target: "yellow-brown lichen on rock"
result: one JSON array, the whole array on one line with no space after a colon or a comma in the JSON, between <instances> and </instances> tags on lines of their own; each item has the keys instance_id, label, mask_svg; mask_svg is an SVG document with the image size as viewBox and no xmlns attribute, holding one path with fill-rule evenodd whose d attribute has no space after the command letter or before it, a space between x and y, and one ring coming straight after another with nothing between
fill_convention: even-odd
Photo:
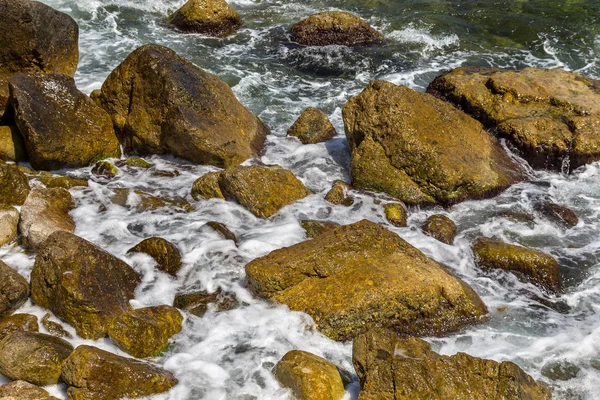
<instances>
[{"instance_id":1,"label":"yellow-brown lichen on rock","mask_svg":"<svg viewBox=\"0 0 600 400\"><path fill-rule=\"evenodd\" d=\"M147 254L155 260L159 269L175 277L182 265L181 258L181 254L177 246L162 238L158 237L153 237L145 239L130 249L128 250L128 254L139 252Z\"/></svg>"},{"instance_id":2,"label":"yellow-brown lichen on rock","mask_svg":"<svg viewBox=\"0 0 600 400\"><path fill-rule=\"evenodd\" d=\"M472 288L392 232L377 224L364 220L353 224L341 226L323 233L315 240L309 240L287 248L276 250L247 264L246 273L250 289L259 296L288 305L293 310L305 312L313 318L318 329L331 338L338 340L350 340L370 327L381 326L388 327L407 334L424 335L442 335L483 319L487 313L487 308Z\"/></svg>"},{"instance_id":3,"label":"yellow-brown lichen on rock","mask_svg":"<svg viewBox=\"0 0 600 400\"><path fill-rule=\"evenodd\" d=\"M111 179L117 176L120 170L112 163L104 160L105 161L100 161L95 164L91 170L92 174L97 176Z\"/></svg>"},{"instance_id":4,"label":"yellow-brown lichen on rock","mask_svg":"<svg viewBox=\"0 0 600 400\"><path fill-rule=\"evenodd\" d=\"M4 262L0 261L0 317L2 317L10 315L24 304L29 297L30 291L29 284L26 279L15 270L8 266Z\"/></svg>"},{"instance_id":5,"label":"yellow-brown lichen on rock","mask_svg":"<svg viewBox=\"0 0 600 400\"><path fill-rule=\"evenodd\" d=\"M323 358L307 352L298 350L292 350L285 354L275 367L274 373L281 386L291 389L294 398L298 400L341 400L345 393L344 386L339 371L335 365Z\"/></svg>"},{"instance_id":6,"label":"yellow-brown lichen on rock","mask_svg":"<svg viewBox=\"0 0 600 400\"><path fill-rule=\"evenodd\" d=\"M348 194L353 188L347 183L341 180L335 180L332 184L331 189L327 192L325 196L325 200L332 204L336 205L351 206L354 202L354 198Z\"/></svg>"},{"instance_id":7,"label":"yellow-brown lichen on rock","mask_svg":"<svg viewBox=\"0 0 600 400\"><path fill-rule=\"evenodd\" d=\"M65 176L54 175L50 176L40 176L39 179L47 188L62 188L68 190L75 187L87 187L89 184L86 179L82 179Z\"/></svg>"},{"instance_id":8,"label":"yellow-brown lichen on rock","mask_svg":"<svg viewBox=\"0 0 600 400\"><path fill-rule=\"evenodd\" d=\"M407 222L408 214L406 209L404 205L400 203L389 203L384 205L384 213L387 220L389 222L393 225L399 227L407 227Z\"/></svg>"},{"instance_id":9,"label":"yellow-brown lichen on rock","mask_svg":"<svg viewBox=\"0 0 600 400\"><path fill-rule=\"evenodd\" d=\"M509 140L520 152L533 168L561 170L567 172L587 163L600 159L600 139L597 134L600 129L600 82L575 73L557 69L546 69L527 68L521 71L469 67L455 69L438 77L430 84L428 91L454 104L479 120L486 126Z\"/></svg>"},{"instance_id":10,"label":"yellow-brown lichen on rock","mask_svg":"<svg viewBox=\"0 0 600 400\"><path fill-rule=\"evenodd\" d=\"M9 205L22 205L29 194L30 186L27 178L21 171L18 166L14 164L10 164L0 161L0 204Z\"/></svg>"},{"instance_id":11,"label":"yellow-brown lichen on rock","mask_svg":"<svg viewBox=\"0 0 600 400\"><path fill-rule=\"evenodd\" d=\"M223 194L219 185L219 179L222 171L213 171L207 173L200 177L193 183L191 193L192 197L196 200L200 200L202 198L208 199L212 198L216 198L225 199Z\"/></svg>"},{"instance_id":12,"label":"yellow-brown lichen on rock","mask_svg":"<svg viewBox=\"0 0 600 400\"><path fill-rule=\"evenodd\" d=\"M350 13L337 11L329 11L315 14L293 25L290 30L291 36L291 40L303 45L315 46L338 45L351 45L370 44L380 42L384 39L383 35L367 24L364 20Z\"/></svg>"},{"instance_id":13,"label":"yellow-brown lichen on rock","mask_svg":"<svg viewBox=\"0 0 600 400\"><path fill-rule=\"evenodd\" d=\"M301 220L300 223L301 227L306 231L307 238L314 238L328 231L336 228L339 224L332 222L328 221L308 220Z\"/></svg>"},{"instance_id":14,"label":"yellow-brown lichen on rock","mask_svg":"<svg viewBox=\"0 0 600 400\"><path fill-rule=\"evenodd\" d=\"M233 33L242 25L242 21L238 13L224 0L189 0L170 17L168 22L185 32L198 33L206 35L219 37L228 35Z\"/></svg>"},{"instance_id":15,"label":"yellow-brown lichen on rock","mask_svg":"<svg viewBox=\"0 0 600 400\"><path fill-rule=\"evenodd\" d=\"M450 218L442 214L434 214L427 218L422 227L422 231L426 234L433 237L437 240L446 244L452 245L456 234L456 225Z\"/></svg>"},{"instance_id":16,"label":"yellow-brown lichen on rock","mask_svg":"<svg viewBox=\"0 0 600 400\"><path fill-rule=\"evenodd\" d=\"M10 332L18 330L37 332L39 331L39 327L36 315L21 313L4 317L0 317L0 339Z\"/></svg>"},{"instance_id":17,"label":"yellow-brown lichen on rock","mask_svg":"<svg viewBox=\"0 0 600 400\"><path fill-rule=\"evenodd\" d=\"M15 125L11 125L9 126L0 126L0 160L7 161L15 161L15 162L28 160L23 139Z\"/></svg>"},{"instance_id":18,"label":"yellow-brown lichen on rock","mask_svg":"<svg viewBox=\"0 0 600 400\"><path fill-rule=\"evenodd\" d=\"M337 134L327 115L320 110L314 107L307 107L299 117L287 131L287 135L296 137L304 144L313 144L326 141L332 138Z\"/></svg>"},{"instance_id":19,"label":"yellow-brown lichen on rock","mask_svg":"<svg viewBox=\"0 0 600 400\"><path fill-rule=\"evenodd\" d=\"M552 291L556 291L560 289L560 280L557 261L551 256L542 252L520 246L508 244L501 241L482 237L475 241L472 248L475 257L475 261L478 266L488 269L500 269L514 273Z\"/></svg>"},{"instance_id":20,"label":"yellow-brown lichen on rock","mask_svg":"<svg viewBox=\"0 0 600 400\"><path fill-rule=\"evenodd\" d=\"M492 399L515 400L552 400L550 388L537 382L514 363L506 361L500 363L495 361L473 357L465 353L458 353L452 356L440 355L432 351L429 343L415 337L398 337L396 333L389 330L373 329L355 339L353 345L353 363L361 385L358 400L413 400L417 399L438 400L475 400Z\"/></svg>"},{"instance_id":21,"label":"yellow-brown lichen on rock","mask_svg":"<svg viewBox=\"0 0 600 400\"><path fill-rule=\"evenodd\" d=\"M343 116L346 134L352 154L351 173L353 186L367 190L382 191L401 200L407 204L450 204L473 198L480 198L494 195L512 184L524 179L524 173L519 165L505 153L498 140L484 129L480 123L455 107L429 94L417 92L405 86L399 86L383 81L372 81L359 95L352 98L344 105Z\"/></svg>"},{"instance_id":22,"label":"yellow-brown lichen on rock","mask_svg":"<svg viewBox=\"0 0 600 400\"><path fill-rule=\"evenodd\" d=\"M24 381L19 380L0 386L0 399L5 400L60 400L57 398L51 395L45 390L35 385Z\"/></svg>"}]
</instances>

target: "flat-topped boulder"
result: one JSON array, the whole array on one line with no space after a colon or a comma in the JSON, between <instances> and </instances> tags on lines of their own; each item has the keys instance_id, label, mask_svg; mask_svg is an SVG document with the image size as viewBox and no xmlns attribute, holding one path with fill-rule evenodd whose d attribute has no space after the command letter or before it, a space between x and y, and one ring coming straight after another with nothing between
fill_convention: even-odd
<instances>
[{"instance_id":1,"label":"flat-topped boulder","mask_svg":"<svg viewBox=\"0 0 600 400\"><path fill-rule=\"evenodd\" d=\"M314 46L339 45L352 45L371 44L380 42L384 39L383 35L367 24L364 20L350 13L337 11L329 11L315 14L293 25L290 30L291 40L303 45Z\"/></svg>"},{"instance_id":2,"label":"flat-topped boulder","mask_svg":"<svg viewBox=\"0 0 600 400\"><path fill-rule=\"evenodd\" d=\"M23 138L30 162L34 169L48 170L66 168L75 168L87 166L103 158L119 157L121 153L118 141L109 116L103 109L99 107L87 96L76 88L74 79L68 76L52 74L47 75L17 74L9 80L10 92L10 102L13 109L15 122Z\"/></svg>"},{"instance_id":3,"label":"flat-topped boulder","mask_svg":"<svg viewBox=\"0 0 600 400\"><path fill-rule=\"evenodd\" d=\"M343 117L346 135L352 153L350 169L353 186L361 189L384 192L401 200L407 204L440 204L447 205L469 199L493 196L510 185L524 179L524 173L519 165L505 153L498 140L483 128L481 123L449 104L429 94L417 92L405 86L398 86L386 81L372 81L359 95L350 99L343 107Z\"/></svg>"},{"instance_id":4,"label":"flat-topped boulder","mask_svg":"<svg viewBox=\"0 0 600 400\"><path fill-rule=\"evenodd\" d=\"M228 85L218 77L199 68L170 49L159 45L150 44L141 47L130 54L106 79L98 96L98 101L111 117L115 128L126 151L132 151L144 154L171 154L199 164L209 164L221 167L236 165L260 153L266 136L270 132L260 119L241 105Z\"/></svg>"},{"instance_id":5,"label":"flat-topped boulder","mask_svg":"<svg viewBox=\"0 0 600 400\"><path fill-rule=\"evenodd\" d=\"M353 224L341 226L324 232L316 238L285 248L274 251L247 264L245 268L250 289L259 296L288 305L291 310L306 312L313 318L318 329L326 335L336 340L349 340L371 327L379 326L388 327L402 333L418 335L443 335L484 319L487 313L487 308L472 288L392 232L373 222L365 220Z\"/></svg>"},{"instance_id":6,"label":"flat-topped boulder","mask_svg":"<svg viewBox=\"0 0 600 400\"><path fill-rule=\"evenodd\" d=\"M557 69L552 70L529 68L519 71L470 67L455 69L436 78L428 87L429 92L454 104L480 121L488 128L507 138L533 168L558 170L568 172L580 166L600 159L600 82L575 73Z\"/></svg>"},{"instance_id":7,"label":"flat-topped boulder","mask_svg":"<svg viewBox=\"0 0 600 400\"><path fill-rule=\"evenodd\" d=\"M184 32L204 34L204 35L221 37L234 33L242 25L242 21L238 13L224 0L189 0L170 17L168 22Z\"/></svg>"}]
</instances>

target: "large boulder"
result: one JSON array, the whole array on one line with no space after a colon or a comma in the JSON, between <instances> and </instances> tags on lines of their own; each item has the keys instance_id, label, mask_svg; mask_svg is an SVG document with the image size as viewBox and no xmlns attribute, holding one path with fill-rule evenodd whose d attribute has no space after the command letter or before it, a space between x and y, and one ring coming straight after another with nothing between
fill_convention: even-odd
<instances>
[{"instance_id":1,"label":"large boulder","mask_svg":"<svg viewBox=\"0 0 600 400\"><path fill-rule=\"evenodd\" d=\"M382 326L391 328L403 333L418 335L442 335L483 319L487 313L487 309L477 294L465 283L454 276L441 265L430 259L394 233L375 223L365 220L353 224L341 226L323 233L316 239L306 241L287 248L277 250L246 265L246 271L250 289L258 295L287 305L293 310L302 311L312 316L318 328L326 335L337 340L348 340L363 332L369 327Z\"/></svg>"},{"instance_id":2,"label":"large boulder","mask_svg":"<svg viewBox=\"0 0 600 400\"><path fill-rule=\"evenodd\" d=\"M141 358L158 356L167 348L170 338L177 333L181 331L183 318L177 309L166 305L161 306L147 307L125 312L111 322L108 328L108 334L111 339L117 346L135 357Z\"/></svg>"},{"instance_id":3,"label":"large boulder","mask_svg":"<svg viewBox=\"0 0 600 400\"><path fill-rule=\"evenodd\" d=\"M140 252L147 254L155 260L159 269L173 276L177 276L177 273L182 265L180 250L172 243L160 237L151 237L144 240L128 250L128 254Z\"/></svg>"},{"instance_id":4,"label":"large boulder","mask_svg":"<svg viewBox=\"0 0 600 400\"><path fill-rule=\"evenodd\" d=\"M238 13L224 0L188 0L185 4L174 13L169 19L169 23L186 32L195 33L218 37L225 36L233 33L242 25L242 21Z\"/></svg>"},{"instance_id":5,"label":"large boulder","mask_svg":"<svg viewBox=\"0 0 600 400\"><path fill-rule=\"evenodd\" d=\"M489 269L500 269L514 273L518 276L524 278L552 291L556 291L560 289L560 279L557 261L551 256L542 252L520 246L508 244L501 241L483 237L476 240L472 247L476 264L482 268Z\"/></svg>"},{"instance_id":6,"label":"large boulder","mask_svg":"<svg viewBox=\"0 0 600 400\"><path fill-rule=\"evenodd\" d=\"M205 72L166 47L151 44L140 47L128 56L108 77L103 85L98 99L101 105L111 116L116 130L126 150L147 154L172 154L196 163L217 165L221 167L235 165L259 153L269 130L258 118L239 103L229 86L215 75Z\"/></svg>"},{"instance_id":7,"label":"large boulder","mask_svg":"<svg viewBox=\"0 0 600 400\"><path fill-rule=\"evenodd\" d=\"M600 159L600 138L598 134L600 127L600 81L593 80L572 72L556 69L549 70L530 68L519 71L504 70L488 68L458 68L438 77L430 84L428 91L454 104L482 122L488 128L509 139L533 168L561 170L567 172L587 163Z\"/></svg>"},{"instance_id":8,"label":"large boulder","mask_svg":"<svg viewBox=\"0 0 600 400\"><path fill-rule=\"evenodd\" d=\"M0 399L3 400L60 400L59 399L51 395L45 390L28 382L22 381L16 381L0 386Z\"/></svg>"},{"instance_id":9,"label":"large boulder","mask_svg":"<svg viewBox=\"0 0 600 400\"><path fill-rule=\"evenodd\" d=\"M0 341L0 373L13 380L22 380L41 386L57 384L61 375L62 363L72 353L73 347L63 339L41 333L16 330L5 335Z\"/></svg>"},{"instance_id":10,"label":"large boulder","mask_svg":"<svg viewBox=\"0 0 600 400\"><path fill-rule=\"evenodd\" d=\"M62 373L62 379L69 385L68 392L69 400L115 399L144 397L168 391L178 383L175 377L169 372L143 362L118 356L91 346L83 345L78 347L64 363Z\"/></svg>"},{"instance_id":11,"label":"large boulder","mask_svg":"<svg viewBox=\"0 0 600 400\"><path fill-rule=\"evenodd\" d=\"M10 243L17 237L18 229L18 224L20 215L19 211L15 208L10 206L5 206L0 203L0 247Z\"/></svg>"},{"instance_id":12,"label":"large boulder","mask_svg":"<svg viewBox=\"0 0 600 400\"><path fill-rule=\"evenodd\" d=\"M353 344L353 363L361 385L358 400L404 400L415 399L444 400L448 399L459 400L493 399L514 400L551 400L551 391L542 384L538 383L515 364L507 361L500 362L473 357L465 353L460 353L450 356L440 355L432 351L429 343L414 337L398 337L394 331L374 329L356 338Z\"/></svg>"},{"instance_id":13,"label":"large boulder","mask_svg":"<svg viewBox=\"0 0 600 400\"><path fill-rule=\"evenodd\" d=\"M282 386L291 389L295 399L300 400L338 400L342 399L345 393L344 386L340 373L335 365L323 358L307 352L298 350L292 350L284 355L275 368L274 372L277 379Z\"/></svg>"},{"instance_id":14,"label":"large boulder","mask_svg":"<svg viewBox=\"0 0 600 400\"><path fill-rule=\"evenodd\" d=\"M30 190L30 186L27 177L20 170L18 166L14 164L8 164L0 161L0 204L9 205L22 205L25 201Z\"/></svg>"},{"instance_id":15,"label":"large boulder","mask_svg":"<svg viewBox=\"0 0 600 400\"><path fill-rule=\"evenodd\" d=\"M19 228L22 238L22 244L26 247L35 249L39 248L42 244L50 235L56 231L74 232L75 228L75 223L69 213L74 207L74 202L71 195L66 189L60 188L49 188L35 187L30 193L22 207Z\"/></svg>"},{"instance_id":16,"label":"large boulder","mask_svg":"<svg viewBox=\"0 0 600 400\"><path fill-rule=\"evenodd\" d=\"M134 298L134 292L141 279L137 272L124 262L87 241L79 237L64 231L57 231L50 236L39 250L31 274L31 296L34 302L43 307L49 309L58 317L72 325L76 330L77 334L84 338L97 339L104 337L112 320L130 309L129 300Z\"/></svg>"},{"instance_id":17,"label":"large boulder","mask_svg":"<svg viewBox=\"0 0 600 400\"><path fill-rule=\"evenodd\" d=\"M497 139L485 130L480 123L449 104L429 94L417 92L405 86L398 86L385 81L372 81L361 94L350 99L343 108L343 117L347 139L352 152L351 171L354 186L362 189L386 192L408 204L425 204L438 203L446 205L472 198L479 198L493 195L512 184L523 179L524 174L519 165L506 154Z\"/></svg>"},{"instance_id":18,"label":"large boulder","mask_svg":"<svg viewBox=\"0 0 600 400\"><path fill-rule=\"evenodd\" d=\"M0 118L3 114L8 101L8 81L14 73L20 72L49 74L53 73L73 76L77 67L78 59L78 27L75 21L69 16L37 1L24 0L0 1L0 31L6 33L0 36Z\"/></svg>"},{"instance_id":19,"label":"large boulder","mask_svg":"<svg viewBox=\"0 0 600 400\"><path fill-rule=\"evenodd\" d=\"M326 114L314 107L307 107L299 117L287 131L287 135L296 137L304 144L312 144L326 141L332 138L336 135L336 131Z\"/></svg>"},{"instance_id":20,"label":"large boulder","mask_svg":"<svg viewBox=\"0 0 600 400\"><path fill-rule=\"evenodd\" d=\"M96 105L91 99L76 88L73 78L62 75L35 75L17 74L10 79L10 101L14 111L15 122L24 140L30 163L36 169L48 170L68 167L73 168L88 166L100 159L120 156L120 147L109 116L104 110Z\"/></svg>"},{"instance_id":21,"label":"large boulder","mask_svg":"<svg viewBox=\"0 0 600 400\"><path fill-rule=\"evenodd\" d=\"M290 28L291 40L300 44L312 46L341 45L353 45L370 44L380 42L384 39L383 35L368 25L365 21L354 15L346 12L334 11L328 11L315 14L295 24Z\"/></svg>"},{"instance_id":22,"label":"large boulder","mask_svg":"<svg viewBox=\"0 0 600 400\"><path fill-rule=\"evenodd\" d=\"M8 266L4 262L0 261L0 317L8 316L18 309L28 300L30 292L29 284L25 278L16 271Z\"/></svg>"}]
</instances>

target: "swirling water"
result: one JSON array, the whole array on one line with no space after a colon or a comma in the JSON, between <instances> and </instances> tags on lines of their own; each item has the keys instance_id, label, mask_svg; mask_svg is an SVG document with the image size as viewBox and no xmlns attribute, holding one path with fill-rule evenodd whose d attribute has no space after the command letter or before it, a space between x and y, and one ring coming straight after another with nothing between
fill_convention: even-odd
<instances>
[{"instance_id":1,"label":"swirling water","mask_svg":"<svg viewBox=\"0 0 600 400\"><path fill-rule=\"evenodd\" d=\"M532 376L551 385L555 399L596 399L600 378L600 163L588 165L569 176L541 171L532 172L533 181L516 185L494 199L461 203L449 209L412 209L407 229L388 225L374 196L357 193L355 204L349 208L327 204L322 198L334 179L348 179L349 156L341 119L341 106L373 79L384 79L422 91L439 72L462 65L486 65L513 68L529 66L567 69L600 79L600 3L596 0L517 0L495 1L455 0L320 0L298 1L270 0L231 0L246 23L237 34L223 40L179 33L166 26L163 18L182 4L177 0L42 0L48 4L73 16L80 26L80 63L75 80L84 93L100 87L109 72L139 45L152 42L167 46L230 83L241 102L262 118L272 129L262 161L290 168L315 194L286 208L268 220L259 220L237 204L216 200L193 201L189 194L193 179L214 168L194 165L168 157L151 157L152 171L125 167L110 183L93 178L89 188L71 190L78 206L72 213L77 223L76 233L130 263L145 275L133 306L171 304L175 293L183 288L233 290L245 304L239 309L218 313L210 312L202 318L188 317L166 354L153 360L173 372L181 382L173 391L157 399L289 399L289 393L278 386L270 370L289 349L303 349L325 357L352 373L351 343L336 343L314 331L310 317L252 297L244 287L244 265L253 258L306 239L297 221L308 218L350 223L365 218L381 223L439 262L446 264L478 292L490 309L490 321L446 338L428 338L443 355L463 351L475 356L516 362ZM478 235L492 236L545 251L558 259L567 286L563 294L551 296L507 273L484 273L474 265L469 242ZM323 9L353 11L386 35L387 41L383 46L356 48L333 46L316 49L298 47L290 42L286 31L292 23ZM196 209L189 214L170 209L141 212L111 203L108 199L113 187L137 188L154 194L187 197ZM284 132L307 105L324 109L336 127L339 135L325 144L302 145ZM156 270L150 257L126 254L127 250L142 239L157 234L177 244L184 255L184 267L176 280ZM502 212L520 210L534 215L533 202L546 197L572 208L581 219L577 226L566 231L537 216L533 221L511 220ZM454 246L447 246L422 234L418 226L434 212L444 212L457 222L459 233ZM28 277L34 258L16 246L0 247L0 258ZM554 382L541 375L542 366L555 361L567 361L581 369L575 378ZM225 223L240 239L237 247L204 225L212 219ZM178 170L178 177L155 177L153 170ZM92 344L123 354L107 340ZM88 178L88 168L61 173ZM23 310L41 316L44 312L29 302ZM64 386L51 387L53 394L66 399ZM358 385L349 385L346 398L355 399ZM74 344L87 342L76 338Z\"/></svg>"}]
</instances>

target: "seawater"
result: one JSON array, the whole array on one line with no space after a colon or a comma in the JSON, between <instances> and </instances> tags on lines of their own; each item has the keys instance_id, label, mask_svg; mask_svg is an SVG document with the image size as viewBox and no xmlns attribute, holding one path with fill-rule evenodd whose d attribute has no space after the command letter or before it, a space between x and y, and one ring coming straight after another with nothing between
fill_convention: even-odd
<instances>
[{"instance_id":1,"label":"seawater","mask_svg":"<svg viewBox=\"0 0 600 400\"><path fill-rule=\"evenodd\" d=\"M474 356L515 362L528 373L550 385L555 399L596 399L600 380L600 239L600 163L584 166L570 175L531 170L532 180L512 187L494 199L463 202L448 210L412 208L407 228L396 228L386 223L377 195L356 194L353 207L333 206L322 199L334 179L348 180L349 155L341 118L341 106L373 79L383 79L422 91L442 71L463 65L493 66L511 68L535 67L568 69L596 79L600 78L600 3L596 0L547 1L537 0L480 1L468 0L326 0L322 1L242 0L230 2L244 18L244 27L235 35L222 39L177 33L164 23L165 17L183 2L171 0L44 0L46 4L72 15L80 27L80 64L75 78L80 89L87 93L100 87L107 75L134 49L149 42L165 45L228 82L241 102L264 120L272 130L262 161L289 168L315 193L266 220L259 219L237 204L216 200L192 201L189 191L195 178L215 168L193 165L171 157L149 157L155 168L146 170L125 167L110 183L93 177L89 187L70 190L78 204L72 214L78 225L75 233L109 251L143 273L143 282L137 292L133 307L172 304L175 293L181 289L226 290L235 292L245 305L235 310L186 318L183 330L162 357L151 360L174 373L181 383L172 391L155 399L289 399L289 393L279 387L270 370L290 349L302 349L325 357L353 374L350 343L335 343L317 332L309 316L252 297L245 287L244 264L273 250L306 240L299 219L320 219L346 224L365 218L384 225L434 259L448 266L478 292L491 311L489 322L444 338L427 338L442 355L464 351ZM469 243L479 235L492 236L545 251L558 259L566 284L566 292L552 297L504 272L485 273L475 266ZM291 24L311 14L326 10L350 11L364 18L387 37L385 45L362 48L339 47L302 48L290 43L287 31ZM339 134L325 144L303 145L284 133L306 106L317 106L328 114ZM176 279L156 270L152 259L142 254L126 255L127 250L144 238L156 235L176 243L182 252L184 267ZM132 195L126 208L109 201L113 188L140 189L156 195L187 197L196 209L189 214L170 209L135 212L136 197ZM574 209L581 222L568 231L537 217L532 221L510 220L504 212L518 210L535 215L532 204L544 197ZM445 212L458 224L459 234L453 247L445 245L421 233L420 226L429 214ZM35 258L16 246L0 247L0 258L28 277ZM541 367L554 361L567 361L581 369L575 378L565 381L551 381L541 375ZM238 248L204 224L212 219L226 224L239 238ZM94 342L75 339L73 345L87 343L125 356L108 339ZM90 168L59 172L78 177L90 177ZM179 171L173 179L153 176L154 170ZM43 316L44 311L29 302L21 311ZM357 398L358 384L349 385L345 399ZM66 399L65 386L50 387L52 394Z\"/></svg>"}]
</instances>

